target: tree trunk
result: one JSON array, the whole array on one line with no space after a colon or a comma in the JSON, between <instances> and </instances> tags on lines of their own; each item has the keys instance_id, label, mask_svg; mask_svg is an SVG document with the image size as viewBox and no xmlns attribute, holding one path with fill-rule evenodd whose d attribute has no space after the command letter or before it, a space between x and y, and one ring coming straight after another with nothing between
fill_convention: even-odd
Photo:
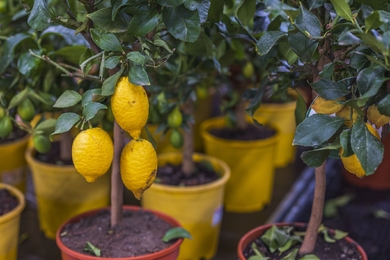
<instances>
[{"instance_id":1,"label":"tree trunk","mask_svg":"<svg viewBox=\"0 0 390 260\"><path fill-rule=\"evenodd\" d=\"M120 158L124 145L124 133L115 120L114 125L114 156L112 165L111 178L111 227L116 226L122 219L123 194L123 183L121 179L120 172Z\"/></svg>"},{"instance_id":2,"label":"tree trunk","mask_svg":"<svg viewBox=\"0 0 390 260\"><path fill-rule=\"evenodd\" d=\"M243 99L242 101L242 95L240 94L239 100L235 108L235 114L237 121L237 128L242 130L246 129L248 122L247 124L246 117L246 110L245 112L246 106L246 105Z\"/></svg>"},{"instance_id":3,"label":"tree trunk","mask_svg":"<svg viewBox=\"0 0 390 260\"><path fill-rule=\"evenodd\" d=\"M183 150L182 169L181 169L186 176L190 176L193 172L195 167L194 162L192 156L194 152L194 141L193 124L189 122L188 123L188 127L189 128L184 131L183 132L184 142L183 146ZM189 115L193 115L194 113L194 104L193 100L189 99L184 103L183 110L183 112Z\"/></svg>"},{"instance_id":4,"label":"tree trunk","mask_svg":"<svg viewBox=\"0 0 390 260\"><path fill-rule=\"evenodd\" d=\"M72 139L73 139L71 134L68 130L68 132L62 133L60 136L60 158L62 161L66 161L71 160L72 156Z\"/></svg>"}]
</instances>

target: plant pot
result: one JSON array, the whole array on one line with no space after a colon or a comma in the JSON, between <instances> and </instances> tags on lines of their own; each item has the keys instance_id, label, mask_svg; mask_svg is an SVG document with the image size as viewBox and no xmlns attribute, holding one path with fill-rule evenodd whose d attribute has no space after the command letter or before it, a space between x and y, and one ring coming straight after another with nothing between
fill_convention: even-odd
<instances>
[{"instance_id":1,"label":"plant pot","mask_svg":"<svg viewBox=\"0 0 390 260\"><path fill-rule=\"evenodd\" d=\"M223 210L223 201L225 185L229 178L230 174L230 170L225 162L207 155L196 153L192 155L195 162L207 161L212 165L215 171L219 173L221 177L217 180L213 182L201 185L182 187L154 183L144 194L141 201L142 205L146 208L156 210L167 214L178 220L185 229L191 234L192 238L184 241L181 247L180 254L178 259L210 259L215 255L218 245L219 233ZM160 166L165 165L169 163L177 165L181 163L182 159L182 154L178 153L166 153L158 156L158 161Z\"/></svg>"},{"instance_id":2,"label":"plant pot","mask_svg":"<svg viewBox=\"0 0 390 260\"><path fill-rule=\"evenodd\" d=\"M292 144L294 137L296 128L295 115L296 101L292 101L287 103L262 103L255 113L254 116L255 119L261 122L275 126L279 130L280 135L277 146L276 151L275 163L276 167L284 167L294 161L296 152L296 146L293 146Z\"/></svg>"},{"instance_id":3,"label":"plant pot","mask_svg":"<svg viewBox=\"0 0 390 260\"><path fill-rule=\"evenodd\" d=\"M355 175L348 172L342 165L342 173L345 180L352 185L358 187L363 188L367 188L375 190L390 190L390 134L383 140L384 150L384 154L382 162L373 174L369 176L366 176L360 179Z\"/></svg>"},{"instance_id":4,"label":"plant pot","mask_svg":"<svg viewBox=\"0 0 390 260\"><path fill-rule=\"evenodd\" d=\"M106 174L99 178L92 184L85 181L84 177L77 172L73 165L55 165L41 162L34 157L35 153L35 149L29 148L26 152L26 159L31 169L37 202L38 214L40 228L48 238L54 239L57 230L63 222L72 217L79 214L93 209L105 207L109 205L110 178L110 174Z\"/></svg>"},{"instance_id":5,"label":"plant pot","mask_svg":"<svg viewBox=\"0 0 390 260\"><path fill-rule=\"evenodd\" d=\"M110 258L90 256L83 254L77 252L65 246L62 242L60 236L62 230L66 224L78 222L82 218L90 216L103 209L95 209L78 215L68 220L61 225L56 234L56 242L61 251L62 260L107 260L111 259L120 260L176 260L179 253L181 242L182 244L183 239L178 239L174 244L167 248L158 252L146 255L133 257L119 258ZM156 215L168 223L174 226L179 227L180 225L178 221L171 217L165 214L152 210L148 210ZM125 205L127 206L123 206L123 210L140 210L140 207L136 206L129 206Z\"/></svg>"},{"instance_id":6,"label":"plant pot","mask_svg":"<svg viewBox=\"0 0 390 260\"><path fill-rule=\"evenodd\" d=\"M243 255L243 251L250 242L253 241L260 236L267 230L272 227L272 225L280 226L291 225L288 223L275 223L277 224L269 223L271 224L267 224L263 225L251 230L244 235L240 240L238 244L237 251L238 256L239 260L246 260L245 256ZM363 248L355 241L349 237L348 236L344 238L346 241L352 245L357 247L357 251L360 253L361 257L362 260L366 260L368 259L366 254ZM294 225L299 226L306 226L306 224L304 223L294 223Z\"/></svg>"},{"instance_id":7,"label":"plant pot","mask_svg":"<svg viewBox=\"0 0 390 260\"><path fill-rule=\"evenodd\" d=\"M278 138L278 133L271 137L266 139L250 141L242 141L222 139L210 134L209 130L215 128L221 128L225 126L225 119L221 117L206 119L202 124L200 130L204 143L205 153L222 160L227 163L231 171L231 177L227 183L224 202L226 211L235 212L252 212L261 210L267 204L271 201L273 185L275 165L274 160Z\"/></svg>"},{"instance_id":8,"label":"plant pot","mask_svg":"<svg viewBox=\"0 0 390 260\"><path fill-rule=\"evenodd\" d=\"M170 142L170 135L172 131L171 129L164 135L160 132L156 132L159 126L158 124L147 124L148 129L152 135L152 136L156 143L156 150L157 154L173 152L178 152L182 150L182 148L178 149L172 146ZM146 130L142 130L142 134L141 138L148 139L147 135L145 131Z\"/></svg>"},{"instance_id":9,"label":"plant pot","mask_svg":"<svg viewBox=\"0 0 390 260\"><path fill-rule=\"evenodd\" d=\"M26 182L27 164L24 156L30 136L28 134L22 138L9 143L1 144L0 147L0 156L1 160L0 167L0 182L4 183L9 184L17 188L24 193L26 189Z\"/></svg>"},{"instance_id":10,"label":"plant pot","mask_svg":"<svg viewBox=\"0 0 390 260\"><path fill-rule=\"evenodd\" d=\"M0 232L1 236L0 243L0 260L17 260L17 252L19 232L20 222L20 217L23 210L25 206L25 200L24 196L22 192L16 188L4 183L0 183L0 189L5 189L9 191L13 196L17 197L18 203L17 207L11 211L4 215L0 216Z\"/></svg>"}]
</instances>

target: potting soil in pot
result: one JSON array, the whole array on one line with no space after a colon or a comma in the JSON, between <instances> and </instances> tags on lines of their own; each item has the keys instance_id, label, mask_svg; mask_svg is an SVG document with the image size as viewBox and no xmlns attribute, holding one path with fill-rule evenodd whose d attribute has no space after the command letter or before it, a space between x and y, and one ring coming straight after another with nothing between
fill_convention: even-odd
<instances>
[{"instance_id":1,"label":"potting soil in pot","mask_svg":"<svg viewBox=\"0 0 390 260\"><path fill-rule=\"evenodd\" d=\"M73 163L71 158L66 160L61 159L60 156L60 142L53 142L52 141L50 150L49 152L44 154L37 152L36 152L34 157L38 160L42 162L51 164L56 165L72 165Z\"/></svg>"},{"instance_id":2,"label":"potting soil in pot","mask_svg":"<svg viewBox=\"0 0 390 260\"><path fill-rule=\"evenodd\" d=\"M357 260L361 259L360 255L357 249L357 247L343 239L341 240L337 240L333 243L326 242L324 239L322 234L319 234L316 243L313 253L321 260L336 260L340 259L347 260ZM251 246L253 242L256 243L258 250L262 252L264 256L269 257L269 260L279 260L291 253L294 248L299 248L301 244L298 244L294 246L282 253L278 251L271 253L265 243L259 238L249 243L243 252L244 255L247 259L255 254ZM294 230L301 232L306 230L301 227L294 227ZM332 237L331 233L329 236Z\"/></svg>"},{"instance_id":3,"label":"potting soil in pot","mask_svg":"<svg viewBox=\"0 0 390 260\"><path fill-rule=\"evenodd\" d=\"M18 204L18 201L16 197L11 194L8 190L4 189L0 189L0 216L4 215L16 208Z\"/></svg>"},{"instance_id":4,"label":"potting soil in pot","mask_svg":"<svg viewBox=\"0 0 390 260\"><path fill-rule=\"evenodd\" d=\"M103 210L91 216L82 219L78 222L74 223L70 223L61 230L61 241L69 248L80 253L92 255L88 252L83 251L87 242L100 249L102 257L110 257L115 258L136 256L154 253L171 246L175 241L166 243L161 240L165 234L172 226L152 213L147 211L139 210L140 211L123 210L123 220L113 228L110 227L110 214L109 210Z\"/></svg>"},{"instance_id":5,"label":"potting soil in pot","mask_svg":"<svg viewBox=\"0 0 390 260\"><path fill-rule=\"evenodd\" d=\"M240 129L224 127L225 128L220 128L210 129L209 131L211 134L220 138L232 140L241 140L245 141L265 139L270 137L274 135L276 132L272 129L266 126L258 127L252 124L248 124L246 129Z\"/></svg>"}]
</instances>

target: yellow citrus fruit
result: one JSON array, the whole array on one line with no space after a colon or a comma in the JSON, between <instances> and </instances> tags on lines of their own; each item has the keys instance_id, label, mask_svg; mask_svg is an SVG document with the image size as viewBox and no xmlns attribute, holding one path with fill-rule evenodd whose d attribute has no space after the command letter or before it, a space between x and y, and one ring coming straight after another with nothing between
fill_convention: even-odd
<instances>
[{"instance_id":1,"label":"yellow citrus fruit","mask_svg":"<svg viewBox=\"0 0 390 260\"><path fill-rule=\"evenodd\" d=\"M127 189L133 192L134 196L138 199L140 199L144 191L148 189L152 184L156 176L157 172L157 155L155 150L153 146L150 142L145 139L138 138L140 139L132 139L124 148L121 155L120 164L120 169L122 180Z\"/></svg>"},{"instance_id":2,"label":"yellow citrus fruit","mask_svg":"<svg viewBox=\"0 0 390 260\"><path fill-rule=\"evenodd\" d=\"M379 112L378 107L375 105L371 105L373 106L368 107L367 113L367 117L370 122L374 124L376 128L379 128L386 124L390 122L390 117L383 115Z\"/></svg>"},{"instance_id":3,"label":"yellow citrus fruit","mask_svg":"<svg viewBox=\"0 0 390 260\"><path fill-rule=\"evenodd\" d=\"M115 91L111 98L111 103L112 111L113 115L120 127L129 133L135 139L139 138L142 129L145 125L147 123L149 111L149 101L146 92L142 86L138 86L133 84L129 82L128 77L121 77L116 86Z\"/></svg>"},{"instance_id":4,"label":"yellow citrus fruit","mask_svg":"<svg viewBox=\"0 0 390 260\"><path fill-rule=\"evenodd\" d=\"M336 101L340 101L345 99L346 98L342 98L335 100L327 100L319 96L317 97L316 97L312 105L311 106L317 113L322 114L333 114L338 112L345 106L342 104L340 104Z\"/></svg>"},{"instance_id":5,"label":"yellow citrus fruit","mask_svg":"<svg viewBox=\"0 0 390 260\"><path fill-rule=\"evenodd\" d=\"M114 154L114 148L113 143L111 138L107 132L100 128L90 128L92 129L85 130L79 133L74 140L72 146L72 157L73 163L76 169L79 173L85 177L86 181L92 183L99 177L103 175L107 172L110 167Z\"/></svg>"},{"instance_id":6,"label":"yellow citrus fruit","mask_svg":"<svg viewBox=\"0 0 390 260\"><path fill-rule=\"evenodd\" d=\"M344 157L342 156L344 152L343 148L340 148L339 154L342 162L346 170L354 174L358 177L361 178L365 176L365 172L359 160L358 159L356 154L350 155L352 156ZM373 135L379 139L380 139L380 137L378 133L375 129L374 127L367 123L366 124L366 125L368 129Z\"/></svg>"},{"instance_id":7,"label":"yellow citrus fruit","mask_svg":"<svg viewBox=\"0 0 390 260\"><path fill-rule=\"evenodd\" d=\"M346 121L344 122L349 128L356 120L358 115L357 111L349 106L344 106L340 111L336 113L336 116L346 119ZM352 122L351 120L352 118Z\"/></svg>"}]
</instances>

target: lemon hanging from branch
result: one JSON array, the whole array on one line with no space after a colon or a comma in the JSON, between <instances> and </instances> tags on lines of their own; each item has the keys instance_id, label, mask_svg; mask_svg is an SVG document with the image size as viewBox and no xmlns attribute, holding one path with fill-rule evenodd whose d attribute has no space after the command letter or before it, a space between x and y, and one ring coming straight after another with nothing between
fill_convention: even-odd
<instances>
[{"instance_id":1,"label":"lemon hanging from branch","mask_svg":"<svg viewBox=\"0 0 390 260\"><path fill-rule=\"evenodd\" d=\"M118 124L121 128L129 133L133 138L138 139L141 133L142 128L144 127L147 122L148 118L149 110L149 101L146 92L142 86L138 86L133 84L129 82L128 77L121 77L116 86L115 91L111 98L111 102L112 112Z\"/></svg>"},{"instance_id":2,"label":"lemon hanging from branch","mask_svg":"<svg viewBox=\"0 0 390 260\"><path fill-rule=\"evenodd\" d=\"M318 114L327 114L329 115L340 111L344 106L344 105L339 103L340 101L345 100L345 98L341 98L336 100L327 100L319 96L317 96L314 101L310 108L314 109Z\"/></svg>"}]
</instances>

